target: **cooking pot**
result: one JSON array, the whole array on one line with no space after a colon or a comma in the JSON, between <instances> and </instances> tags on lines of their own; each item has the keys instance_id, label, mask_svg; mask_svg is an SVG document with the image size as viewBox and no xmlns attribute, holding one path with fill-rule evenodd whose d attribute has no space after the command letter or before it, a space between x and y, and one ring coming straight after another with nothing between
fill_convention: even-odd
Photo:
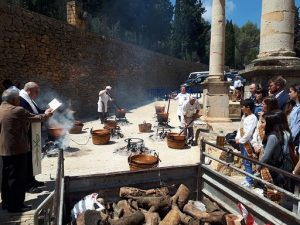
<instances>
[{"instance_id":1,"label":"cooking pot","mask_svg":"<svg viewBox=\"0 0 300 225\"><path fill-rule=\"evenodd\" d=\"M168 122L168 113L163 113L165 112L161 113L157 113L157 119L159 123Z\"/></svg>"},{"instance_id":2,"label":"cooking pot","mask_svg":"<svg viewBox=\"0 0 300 225\"><path fill-rule=\"evenodd\" d=\"M54 139L58 139L64 135L65 135L65 132L63 127L62 126L58 126L56 127L48 127L48 129L50 136Z\"/></svg>"},{"instance_id":3,"label":"cooking pot","mask_svg":"<svg viewBox=\"0 0 300 225\"><path fill-rule=\"evenodd\" d=\"M111 134L109 130L105 129L97 129L99 130L95 130L91 131L92 136L92 140L93 144L98 145L103 145L109 143L110 138L110 134Z\"/></svg>"},{"instance_id":4,"label":"cooking pot","mask_svg":"<svg viewBox=\"0 0 300 225\"><path fill-rule=\"evenodd\" d=\"M156 104L155 109L156 114L160 113L164 113L165 109L165 106L157 106Z\"/></svg>"},{"instance_id":5,"label":"cooking pot","mask_svg":"<svg viewBox=\"0 0 300 225\"><path fill-rule=\"evenodd\" d=\"M169 148L178 149L183 149L185 146L185 140L186 136L182 134L176 133L168 133L167 136L167 144Z\"/></svg>"},{"instance_id":6,"label":"cooking pot","mask_svg":"<svg viewBox=\"0 0 300 225\"><path fill-rule=\"evenodd\" d=\"M80 134L82 131L82 129L84 125L81 121L74 121L73 127L69 130L69 133L72 134Z\"/></svg>"},{"instance_id":7,"label":"cooking pot","mask_svg":"<svg viewBox=\"0 0 300 225\"><path fill-rule=\"evenodd\" d=\"M112 129L117 127L117 121L113 120L108 120L104 121L104 126L112 128Z\"/></svg>"},{"instance_id":8,"label":"cooking pot","mask_svg":"<svg viewBox=\"0 0 300 225\"><path fill-rule=\"evenodd\" d=\"M145 154L139 154L131 156L128 157L128 161L129 165L131 171L142 169L156 168L158 165L160 160L157 154L155 152L153 157L153 155Z\"/></svg>"},{"instance_id":9,"label":"cooking pot","mask_svg":"<svg viewBox=\"0 0 300 225\"><path fill-rule=\"evenodd\" d=\"M116 112L116 118L125 118L126 110L124 109L117 109Z\"/></svg>"},{"instance_id":10,"label":"cooking pot","mask_svg":"<svg viewBox=\"0 0 300 225\"><path fill-rule=\"evenodd\" d=\"M147 133L151 132L151 130L152 124L150 123L146 123L146 121L142 122L144 123L138 125L139 127L139 131L142 133Z\"/></svg>"}]
</instances>

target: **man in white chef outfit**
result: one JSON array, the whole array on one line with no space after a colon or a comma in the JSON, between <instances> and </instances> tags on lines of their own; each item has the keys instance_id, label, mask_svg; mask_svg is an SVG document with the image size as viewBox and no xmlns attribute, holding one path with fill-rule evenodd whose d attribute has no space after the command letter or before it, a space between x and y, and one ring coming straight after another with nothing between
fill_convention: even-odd
<instances>
[{"instance_id":1,"label":"man in white chef outfit","mask_svg":"<svg viewBox=\"0 0 300 225\"><path fill-rule=\"evenodd\" d=\"M105 90L101 90L99 93L98 107L98 111L100 115L101 124L103 124L107 117L107 109L108 101L112 101L112 97L111 99L109 92L112 88L111 86L106 86Z\"/></svg>"},{"instance_id":2,"label":"man in white chef outfit","mask_svg":"<svg viewBox=\"0 0 300 225\"><path fill-rule=\"evenodd\" d=\"M187 144L193 145L195 144L193 140L194 138L193 124L193 120L194 120L199 117L198 112L199 114L200 106L200 105L196 98L197 97L190 96L188 100L183 103L182 111L183 115L182 113L183 116L181 120L182 127L184 127L186 128L184 133L187 135Z\"/></svg>"},{"instance_id":3,"label":"man in white chef outfit","mask_svg":"<svg viewBox=\"0 0 300 225\"><path fill-rule=\"evenodd\" d=\"M180 122L181 122L182 112L183 103L189 99L190 95L191 94L186 93L186 88L185 86L181 86L180 92L181 91L176 97L173 98L176 100L178 100L178 105L177 114Z\"/></svg>"}]
</instances>

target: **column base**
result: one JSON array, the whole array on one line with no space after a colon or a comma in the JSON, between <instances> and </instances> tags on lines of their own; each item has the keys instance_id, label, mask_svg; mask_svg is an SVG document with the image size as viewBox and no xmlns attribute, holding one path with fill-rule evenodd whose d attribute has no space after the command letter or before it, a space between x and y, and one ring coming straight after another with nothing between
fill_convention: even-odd
<instances>
[{"instance_id":1,"label":"column base","mask_svg":"<svg viewBox=\"0 0 300 225\"><path fill-rule=\"evenodd\" d=\"M229 89L229 82L210 80L208 79L203 85L205 89L204 88L203 111L203 119L208 122L231 122L231 119L229 117L229 95L228 97Z\"/></svg>"},{"instance_id":2,"label":"column base","mask_svg":"<svg viewBox=\"0 0 300 225\"><path fill-rule=\"evenodd\" d=\"M202 116L201 119L206 122L211 123L222 123L231 122L233 121L229 118L221 117L223 118L216 117L212 117Z\"/></svg>"}]
</instances>

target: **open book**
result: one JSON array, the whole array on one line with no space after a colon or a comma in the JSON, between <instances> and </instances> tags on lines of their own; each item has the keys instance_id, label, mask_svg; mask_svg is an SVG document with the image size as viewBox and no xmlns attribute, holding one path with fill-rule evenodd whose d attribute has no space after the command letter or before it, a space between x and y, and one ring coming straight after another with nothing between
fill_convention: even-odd
<instances>
[{"instance_id":1,"label":"open book","mask_svg":"<svg viewBox=\"0 0 300 225\"><path fill-rule=\"evenodd\" d=\"M62 103L60 102L55 98L48 104L50 108L54 111L62 105Z\"/></svg>"}]
</instances>

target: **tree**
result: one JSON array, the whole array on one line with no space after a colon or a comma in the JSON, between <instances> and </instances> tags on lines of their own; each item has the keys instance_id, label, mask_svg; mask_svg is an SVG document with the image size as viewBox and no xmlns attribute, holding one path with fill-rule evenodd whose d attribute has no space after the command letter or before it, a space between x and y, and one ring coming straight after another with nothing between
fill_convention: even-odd
<instances>
[{"instance_id":1,"label":"tree","mask_svg":"<svg viewBox=\"0 0 300 225\"><path fill-rule=\"evenodd\" d=\"M199 59L203 58L205 55L205 49L207 41L207 35L209 31L209 26L207 22L201 17L205 11L205 9L202 5L202 1L194 0L176 0L174 21L173 24L173 29L171 41L172 43L172 55L179 58L192 60L195 52Z\"/></svg>"},{"instance_id":2,"label":"tree","mask_svg":"<svg viewBox=\"0 0 300 225\"><path fill-rule=\"evenodd\" d=\"M294 36L294 50L296 53L296 57L300 57L300 26L299 11L299 7L296 7L295 5L295 19Z\"/></svg>"},{"instance_id":3,"label":"tree","mask_svg":"<svg viewBox=\"0 0 300 225\"><path fill-rule=\"evenodd\" d=\"M231 19L229 22L227 19L226 23L225 32L225 65L226 65L232 68L235 67L235 44L236 46L235 40L235 36L233 24Z\"/></svg>"},{"instance_id":4,"label":"tree","mask_svg":"<svg viewBox=\"0 0 300 225\"><path fill-rule=\"evenodd\" d=\"M235 38L236 42L236 51L235 56L236 54L235 60L237 69L242 69L253 60L255 59L259 51L259 46L260 32L257 26L251 22L248 22L240 28L238 26L234 25Z\"/></svg>"}]
</instances>

